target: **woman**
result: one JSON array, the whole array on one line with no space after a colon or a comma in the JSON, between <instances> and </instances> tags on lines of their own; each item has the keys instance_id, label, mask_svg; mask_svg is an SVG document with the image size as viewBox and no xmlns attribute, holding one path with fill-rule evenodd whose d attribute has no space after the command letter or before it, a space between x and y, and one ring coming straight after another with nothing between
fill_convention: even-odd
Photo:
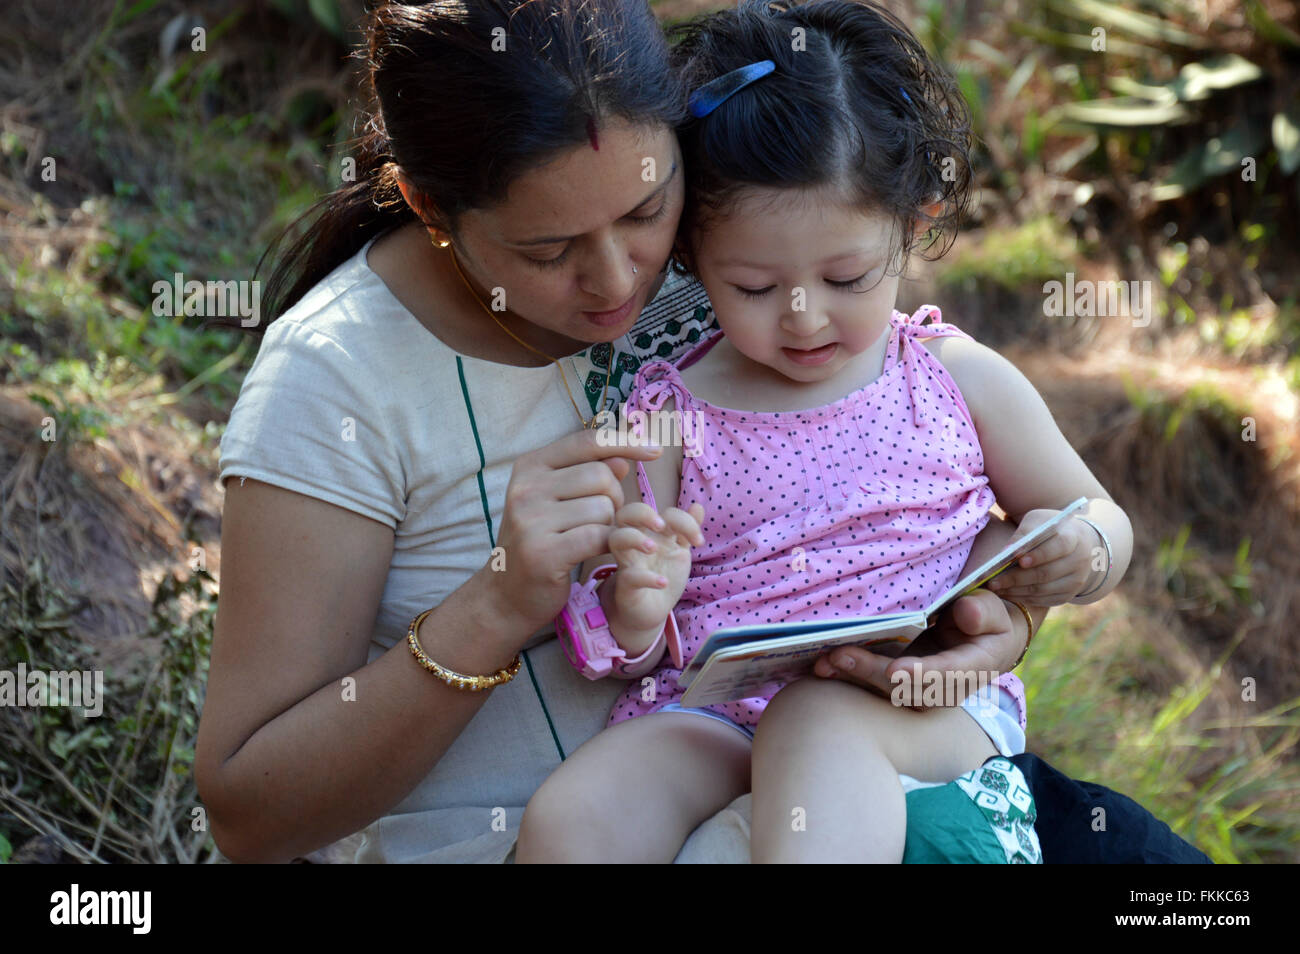
<instances>
[{"instance_id":1,"label":"woman","mask_svg":"<svg viewBox=\"0 0 1300 954\"><path fill-rule=\"evenodd\" d=\"M365 829L358 861L499 861L508 857L526 801L556 764L600 729L622 682L582 680L564 659L550 627L583 560L602 553L630 460L649 457L648 449L603 447L587 425L599 409L617 407L641 359L677 355L713 323L699 288L664 273L684 197L674 128L686 99L668 69L665 42L646 4L624 0L483 0L472 4L380 7L369 18L369 70L377 105L362 141L356 181L330 196L316 225L286 256L272 281L271 323L222 441L221 476L227 495L223 526L222 595L198 747L198 783L220 849L234 861L288 861ZM935 633L927 668L1004 669L1027 646L1026 620L990 592L965 599ZM458 689L422 668L404 637L420 615L417 642L424 658L453 673L491 677L491 693ZM856 666L836 676L889 691L883 660L858 651L838 652ZM1011 526L991 523L976 545L972 563L1011 536Z\"/></svg>"}]
</instances>

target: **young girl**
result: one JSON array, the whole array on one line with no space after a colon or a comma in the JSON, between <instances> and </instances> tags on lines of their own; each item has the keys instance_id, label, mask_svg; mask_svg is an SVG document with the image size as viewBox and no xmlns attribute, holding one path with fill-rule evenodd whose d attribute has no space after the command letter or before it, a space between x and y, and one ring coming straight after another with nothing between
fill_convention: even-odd
<instances>
[{"instance_id":1,"label":"young girl","mask_svg":"<svg viewBox=\"0 0 1300 954\"><path fill-rule=\"evenodd\" d=\"M901 860L906 818L901 776L946 783L997 755L1024 751L1024 695L1014 675L996 680L997 699L946 700L947 708L911 709L835 679L801 678L772 696L684 710L676 677L711 633L725 626L871 615L922 608L956 582L996 500L1025 533L1081 495L1089 508L993 584L1009 601L1047 605L1100 599L1120 581L1132 550L1129 522L1060 433L1039 395L1015 367L925 307L909 317L893 309L909 250L928 232L940 235L956 222L969 196L967 112L954 85L902 23L875 4L838 0L792 5L759 0L679 26L676 53L692 87L691 119L680 132L689 196L676 258L707 288L721 332L703 340L675 366L660 361L641 368L626 410L678 412L685 443L644 466L610 537L611 557L588 564L618 566L596 589L610 630L628 660L617 674L631 680L601 733L564 762L528 803L516 859L670 861L695 826L753 786L752 860ZM663 657L676 623L681 651Z\"/></svg>"}]
</instances>

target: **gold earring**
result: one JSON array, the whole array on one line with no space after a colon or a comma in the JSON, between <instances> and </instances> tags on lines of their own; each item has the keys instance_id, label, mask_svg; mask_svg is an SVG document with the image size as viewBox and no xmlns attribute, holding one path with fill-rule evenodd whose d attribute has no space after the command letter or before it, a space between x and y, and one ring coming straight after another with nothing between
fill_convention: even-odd
<instances>
[{"instance_id":1,"label":"gold earring","mask_svg":"<svg viewBox=\"0 0 1300 954\"><path fill-rule=\"evenodd\" d=\"M441 248L447 248L451 243L448 239L438 240L431 236L431 240L436 247Z\"/></svg>"}]
</instances>

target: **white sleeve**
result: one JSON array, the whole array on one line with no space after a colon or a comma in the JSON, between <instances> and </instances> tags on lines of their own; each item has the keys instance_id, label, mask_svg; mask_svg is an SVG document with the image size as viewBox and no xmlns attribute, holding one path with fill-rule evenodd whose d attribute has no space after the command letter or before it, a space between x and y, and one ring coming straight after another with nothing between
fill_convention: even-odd
<instances>
[{"instance_id":1,"label":"white sleeve","mask_svg":"<svg viewBox=\"0 0 1300 954\"><path fill-rule=\"evenodd\" d=\"M232 475L250 477L340 506L395 528L405 518L405 478L400 456L384 412L386 390L382 369L352 354L333 338L295 321L280 319L269 326L233 410L220 447L220 481Z\"/></svg>"}]
</instances>

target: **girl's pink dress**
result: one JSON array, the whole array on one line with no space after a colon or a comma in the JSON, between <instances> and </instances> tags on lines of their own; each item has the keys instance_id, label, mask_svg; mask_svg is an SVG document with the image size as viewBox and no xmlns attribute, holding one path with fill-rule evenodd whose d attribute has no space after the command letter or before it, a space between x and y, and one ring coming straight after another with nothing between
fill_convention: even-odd
<instances>
[{"instance_id":1,"label":"girl's pink dress","mask_svg":"<svg viewBox=\"0 0 1300 954\"><path fill-rule=\"evenodd\" d=\"M977 533L986 525L994 500L975 428L955 381L918 339L951 335L970 337L941 318L938 307L926 305L910 317L893 311L883 371L875 381L828 406L796 412L752 412L716 407L691 395L678 372L698 360L721 338L721 331L703 340L673 365L660 360L643 366L636 376L626 410L655 411L671 396L683 417L686 444L677 506L684 510L697 501L705 508L704 545L694 549L691 574L675 612L687 664L715 629L748 624L856 617L922 609L958 581ZM648 693L640 680L632 680L611 709L608 725L656 711L684 694L671 663L654 671L655 692ZM745 699L706 707L738 724L755 727L770 697ZM1024 686L1009 672L997 684L1015 698L1021 726L1025 726ZM643 499L655 506L644 470L637 464Z\"/></svg>"}]
</instances>

